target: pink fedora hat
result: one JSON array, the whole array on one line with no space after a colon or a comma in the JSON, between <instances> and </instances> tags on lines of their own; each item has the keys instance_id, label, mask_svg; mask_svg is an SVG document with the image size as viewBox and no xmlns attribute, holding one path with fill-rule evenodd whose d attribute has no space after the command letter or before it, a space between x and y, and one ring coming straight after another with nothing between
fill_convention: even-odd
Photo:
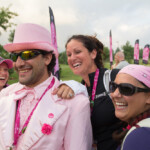
<instances>
[{"instance_id":1,"label":"pink fedora hat","mask_svg":"<svg viewBox=\"0 0 150 150\"><path fill-rule=\"evenodd\" d=\"M7 44L3 46L6 51L10 52L23 50L32 49L38 49L46 51L54 51L54 55L55 53L56 57L58 57L58 53L51 43L51 35L49 31L41 26L37 25L38 24L24 23L26 24L22 24L18 25L15 31L14 39L13 43Z\"/></svg>"},{"instance_id":2,"label":"pink fedora hat","mask_svg":"<svg viewBox=\"0 0 150 150\"><path fill-rule=\"evenodd\" d=\"M2 63L6 63L8 67L8 69L14 68L13 67L13 61L9 59L5 59L1 57L0 58L0 66Z\"/></svg>"}]
</instances>

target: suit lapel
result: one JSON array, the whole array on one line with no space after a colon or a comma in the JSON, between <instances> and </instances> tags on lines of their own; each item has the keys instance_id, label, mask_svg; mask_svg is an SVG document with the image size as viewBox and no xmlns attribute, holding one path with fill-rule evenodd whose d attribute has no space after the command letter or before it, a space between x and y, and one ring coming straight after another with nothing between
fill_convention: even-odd
<instances>
[{"instance_id":1,"label":"suit lapel","mask_svg":"<svg viewBox=\"0 0 150 150\"><path fill-rule=\"evenodd\" d=\"M13 93L12 95L6 96L8 97L3 97L1 100L2 103L4 103L0 105L2 106L6 106L2 108L0 108L1 111L0 116L0 123L2 135L4 142L5 146L7 147L11 147L14 141L14 124L15 120L16 108L16 102L13 100L15 96Z\"/></svg>"},{"instance_id":2,"label":"suit lapel","mask_svg":"<svg viewBox=\"0 0 150 150\"><path fill-rule=\"evenodd\" d=\"M47 93L40 102L33 114L26 130L23 136L24 136L23 139L20 144L19 150L25 150L30 148L44 135L41 131L43 124L49 124L50 126L54 126L54 125L57 120L63 113L66 109L66 106L55 103L56 99L56 96L52 96L49 91Z\"/></svg>"},{"instance_id":3,"label":"suit lapel","mask_svg":"<svg viewBox=\"0 0 150 150\"><path fill-rule=\"evenodd\" d=\"M58 104L57 101L59 100L57 96L52 96L51 93L54 87L51 90L46 93L40 102L33 114L26 130L17 148L20 150L27 150L29 149L44 135L41 131L43 124L49 124L50 126L54 126L58 118L64 113L67 108L65 105ZM6 149L12 147L12 145L14 141L14 129L16 110L16 101L13 101L19 98L18 95L12 94L9 95L0 99L0 111L1 109L0 118L0 124L2 136ZM22 88L18 87L17 90ZM7 107L2 107L5 106Z\"/></svg>"}]
</instances>

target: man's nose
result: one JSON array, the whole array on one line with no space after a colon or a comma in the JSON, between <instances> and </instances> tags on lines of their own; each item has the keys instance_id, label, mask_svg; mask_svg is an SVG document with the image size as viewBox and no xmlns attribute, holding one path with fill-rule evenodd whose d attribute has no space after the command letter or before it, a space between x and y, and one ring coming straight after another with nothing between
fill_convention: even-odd
<instances>
[{"instance_id":1,"label":"man's nose","mask_svg":"<svg viewBox=\"0 0 150 150\"><path fill-rule=\"evenodd\" d=\"M19 55L15 63L17 67L20 66L24 65L25 63L25 61L21 59L21 57Z\"/></svg>"}]
</instances>

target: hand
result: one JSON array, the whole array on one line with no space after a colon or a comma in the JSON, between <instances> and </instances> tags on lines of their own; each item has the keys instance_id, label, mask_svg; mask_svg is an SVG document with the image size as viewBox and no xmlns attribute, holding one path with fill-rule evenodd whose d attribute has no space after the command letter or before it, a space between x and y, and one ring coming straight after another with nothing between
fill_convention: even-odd
<instances>
[{"instance_id":1,"label":"hand","mask_svg":"<svg viewBox=\"0 0 150 150\"><path fill-rule=\"evenodd\" d=\"M55 95L57 94L58 97L65 99L70 99L74 97L74 92L70 87L65 84L61 84L59 87L53 90L52 94Z\"/></svg>"}]
</instances>

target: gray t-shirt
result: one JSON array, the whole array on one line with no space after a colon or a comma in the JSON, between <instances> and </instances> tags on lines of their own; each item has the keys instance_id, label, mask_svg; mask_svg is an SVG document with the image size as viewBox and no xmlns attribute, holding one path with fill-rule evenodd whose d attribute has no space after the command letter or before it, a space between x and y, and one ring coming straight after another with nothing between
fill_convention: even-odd
<instances>
[{"instance_id":1,"label":"gray t-shirt","mask_svg":"<svg viewBox=\"0 0 150 150\"><path fill-rule=\"evenodd\" d=\"M130 64L126 61L124 60L120 62L115 68L117 69L121 69L126 66Z\"/></svg>"}]
</instances>

